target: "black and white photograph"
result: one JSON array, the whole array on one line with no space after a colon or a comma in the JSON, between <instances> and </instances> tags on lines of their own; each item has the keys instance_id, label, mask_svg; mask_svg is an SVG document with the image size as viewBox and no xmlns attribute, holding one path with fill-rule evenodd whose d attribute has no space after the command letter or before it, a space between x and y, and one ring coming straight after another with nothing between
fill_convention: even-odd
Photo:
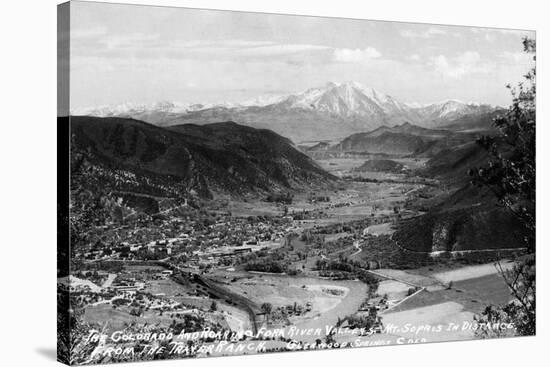
<instances>
[{"instance_id":1,"label":"black and white photograph","mask_svg":"<svg viewBox=\"0 0 550 367\"><path fill-rule=\"evenodd\" d=\"M535 216L536 32L529 30L455 26L72 1L59 5L59 66L67 90L59 95L58 143L69 158L66 185L58 196L58 360L73 365L395 345L536 335Z\"/></svg>"},{"instance_id":2,"label":"black and white photograph","mask_svg":"<svg viewBox=\"0 0 550 367\"><path fill-rule=\"evenodd\" d=\"M135 362L138 366L189 364L198 367L230 366L407 366L528 365L541 358L548 337L545 257L546 159L545 135L546 99L544 10L533 2L437 2L432 0L372 2L271 2L196 0L46 1L4 6L2 25L4 110L3 158L4 230L2 357L6 365L102 365Z\"/></svg>"}]
</instances>

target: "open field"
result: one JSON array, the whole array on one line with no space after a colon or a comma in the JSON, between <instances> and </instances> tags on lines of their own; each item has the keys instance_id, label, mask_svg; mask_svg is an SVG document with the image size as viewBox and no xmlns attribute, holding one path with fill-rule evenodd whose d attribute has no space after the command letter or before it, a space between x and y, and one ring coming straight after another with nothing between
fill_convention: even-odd
<instances>
[{"instance_id":1,"label":"open field","mask_svg":"<svg viewBox=\"0 0 550 367\"><path fill-rule=\"evenodd\" d=\"M356 313L362 303L365 299L368 286L364 283L352 281L333 281L328 284L329 288L335 285L333 284L342 284L341 286L348 288L349 290L346 294L338 299L338 302L330 301L333 304L326 311L318 313L314 313L313 317L306 318L296 321L295 324L302 329L319 328L325 328L328 326L334 326L338 319ZM305 335L295 338L304 341L311 342L318 337ZM320 300L325 299L325 300L335 297L328 297L324 295L317 296Z\"/></svg>"},{"instance_id":2,"label":"open field","mask_svg":"<svg viewBox=\"0 0 550 367\"><path fill-rule=\"evenodd\" d=\"M404 283L398 281L390 280L384 280L379 283L378 287L377 294L382 296L387 295L389 303L397 302L402 299L406 297L408 291L411 287Z\"/></svg>"},{"instance_id":3,"label":"open field","mask_svg":"<svg viewBox=\"0 0 550 367\"><path fill-rule=\"evenodd\" d=\"M107 324L107 330L120 330L124 328L126 324L140 319L122 310L115 309L109 304L102 304L95 306L90 306L86 308L83 317L83 321L90 323L97 323L101 325Z\"/></svg>"},{"instance_id":4,"label":"open field","mask_svg":"<svg viewBox=\"0 0 550 367\"><path fill-rule=\"evenodd\" d=\"M389 223L384 223L380 224L372 225L366 228L365 233L376 236L385 234L390 235L395 231L392 227L392 223L387 222Z\"/></svg>"},{"instance_id":5,"label":"open field","mask_svg":"<svg viewBox=\"0 0 550 367\"><path fill-rule=\"evenodd\" d=\"M342 221L361 219L367 216L392 214L394 206L403 206L409 192L423 186L419 184L409 183L344 182L345 190L314 190L296 194L291 204L286 205L289 214L307 212L322 212L323 216L316 216L315 220L321 223L337 220ZM260 216L278 216L283 215L285 205L256 199L246 202L230 201L226 208L232 215L237 217ZM330 198L330 202L310 202L309 196L312 192Z\"/></svg>"},{"instance_id":6,"label":"open field","mask_svg":"<svg viewBox=\"0 0 550 367\"><path fill-rule=\"evenodd\" d=\"M442 282L447 283L451 281L455 282L460 281L496 274L498 273L498 269L495 264L490 263L486 264L474 266L468 266L453 270L441 272L435 274L432 276ZM504 262L500 264L504 270L509 270L514 266L514 262Z\"/></svg>"},{"instance_id":7,"label":"open field","mask_svg":"<svg viewBox=\"0 0 550 367\"><path fill-rule=\"evenodd\" d=\"M401 271L389 269L381 269L379 273L397 280L381 282L378 293L388 292L389 299L403 294L395 283L399 283L398 279L421 286L425 288L416 294L406 299L401 303L382 314L382 320L385 326L392 325L399 327L395 334L409 338L423 338L427 341L440 341L473 339L473 331L462 327L474 321L474 315L478 315L489 305L502 305L512 300L509 289L499 273L490 271L491 264L464 267L446 272L437 272L429 276ZM407 325L422 328L419 333L402 329ZM444 287L440 282L453 280L452 288ZM461 326L458 330L448 330L450 323ZM425 274L428 268L424 268L421 272Z\"/></svg>"},{"instance_id":8,"label":"open field","mask_svg":"<svg viewBox=\"0 0 550 367\"><path fill-rule=\"evenodd\" d=\"M503 305L511 301L512 297L508 288L501 275L499 274L492 274L475 278L454 282L453 289L460 291L460 295L458 298L462 301L466 308L475 312L481 312L487 305Z\"/></svg>"},{"instance_id":9,"label":"open field","mask_svg":"<svg viewBox=\"0 0 550 367\"><path fill-rule=\"evenodd\" d=\"M436 287L441 288L442 284L438 280L428 276L417 274L411 271L407 271L394 269L389 269L385 268L383 269L378 269L372 272L380 275L403 283L412 286L432 288Z\"/></svg>"},{"instance_id":10,"label":"open field","mask_svg":"<svg viewBox=\"0 0 550 367\"><path fill-rule=\"evenodd\" d=\"M473 322L474 313L465 310L464 306L459 303L450 301L439 304L419 307L398 312L387 313L382 316L382 320L385 326L392 325L398 327L394 334L413 339L425 339L426 342L461 340L471 339L474 333L470 330L448 330L448 326L452 323L462 326L463 322Z\"/></svg>"},{"instance_id":11,"label":"open field","mask_svg":"<svg viewBox=\"0 0 550 367\"><path fill-rule=\"evenodd\" d=\"M493 264L482 264L473 266L465 266L447 271L440 271L445 266L439 265L410 270L380 269L371 272L408 285L413 285L425 289L425 291L399 305L394 311L399 311L450 301L460 302L465 308L474 312L481 312L486 305L493 304L501 305L511 300L509 290L501 275L497 271ZM514 263L503 263L503 268L510 268ZM452 281L451 289L447 285Z\"/></svg>"},{"instance_id":12,"label":"open field","mask_svg":"<svg viewBox=\"0 0 550 367\"><path fill-rule=\"evenodd\" d=\"M502 278L497 274L489 275L457 282L454 283L451 289L446 288L430 291L426 290L400 304L392 312L408 310L414 309L420 307L431 306L450 301L460 303L466 310L477 313L481 312L487 306L491 304L501 305L506 303L511 300L510 292Z\"/></svg>"},{"instance_id":13,"label":"open field","mask_svg":"<svg viewBox=\"0 0 550 367\"><path fill-rule=\"evenodd\" d=\"M160 315L159 311L146 311L139 317L131 315L126 307L114 309L111 304L102 304L94 306L90 306L85 309L83 318L85 322L94 323L98 323L103 325L107 325L107 330L115 331L124 329L129 324L133 322L156 324L165 327L169 326L173 322L172 313L167 312Z\"/></svg>"},{"instance_id":14,"label":"open field","mask_svg":"<svg viewBox=\"0 0 550 367\"><path fill-rule=\"evenodd\" d=\"M279 204L271 203L259 200L252 200L249 202L235 201L231 200L227 206L227 210L231 212L233 216L239 217L260 216L272 216L281 215L283 212L283 206Z\"/></svg>"},{"instance_id":15,"label":"open field","mask_svg":"<svg viewBox=\"0 0 550 367\"><path fill-rule=\"evenodd\" d=\"M341 174L348 173L354 169L360 167L365 161L369 159L368 157L361 157L357 158L335 158L321 159L315 160L319 165L327 171L337 176Z\"/></svg>"}]
</instances>

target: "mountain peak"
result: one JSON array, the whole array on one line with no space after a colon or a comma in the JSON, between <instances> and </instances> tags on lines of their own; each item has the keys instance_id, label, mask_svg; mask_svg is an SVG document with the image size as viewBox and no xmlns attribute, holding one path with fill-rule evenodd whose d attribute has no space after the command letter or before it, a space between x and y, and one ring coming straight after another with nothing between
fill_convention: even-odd
<instances>
[{"instance_id":1,"label":"mountain peak","mask_svg":"<svg viewBox=\"0 0 550 367\"><path fill-rule=\"evenodd\" d=\"M386 94L379 92L373 88L366 87L359 83L354 81L336 82L331 81L318 88L311 88L301 93L289 96L284 102L292 108L311 109L330 114L345 117L353 117L353 116L375 120L382 120L384 114L403 113L408 107Z\"/></svg>"},{"instance_id":2,"label":"mountain peak","mask_svg":"<svg viewBox=\"0 0 550 367\"><path fill-rule=\"evenodd\" d=\"M410 127L417 126L407 121L405 122L400 125L398 124L393 127Z\"/></svg>"},{"instance_id":3,"label":"mountain peak","mask_svg":"<svg viewBox=\"0 0 550 367\"><path fill-rule=\"evenodd\" d=\"M336 82L332 81L328 81L324 86L326 89L342 87L353 88L359 89L363 89L363 86L358 82L352 81Z\"/></svg>"},{"instance_id":4,"label":"mountain peak","mask_svg":"<svg viewBox=\"0 0 550 367\"><path fill-rule=\"evenodd\" d=\"M324 89L332 89L336 88L342 90L355 90L362 93L366 95L370 98L376 98L376 96L381 97L388 97L384 94L371 87L367 87L362 84L358 82L354 81L334 82L330 81L325 84Z\"/></svg>"},{"instance_id":5,"label":"mountain peak","mask_svg":"<svg viewBox=\"0 0 550 367\"><path fill-rule=\"evenodd\" d=\"M468 104L460 100L456 99L446 99L439 103L442 105L466 105Z\"/></svg>"}]
</instances>

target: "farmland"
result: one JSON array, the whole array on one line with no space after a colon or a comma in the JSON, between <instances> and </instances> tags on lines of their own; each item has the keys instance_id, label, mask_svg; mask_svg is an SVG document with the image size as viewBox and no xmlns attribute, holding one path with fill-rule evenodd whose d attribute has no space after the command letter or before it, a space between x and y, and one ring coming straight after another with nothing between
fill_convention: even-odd
<instances>
[{"instance_id":1,"label":"farmland","mask_svg":"<svg viewBox=\"0 0 550 367\"><path fill-rule=\"evenodd\" d=\"M367 297L368 286L364 283L352 281L337 281L308 277L293 277L282 275L239 273L241 274L216 272L212 278L232 291L246 296L259 307L264 303L270 303L273 307L270 315L264 315L263 320L268 328L276 328L294 325L304 329L315 328L323 328L327 325L334 325L338 318L355 313Z\"/></svg>"}]
</instances>

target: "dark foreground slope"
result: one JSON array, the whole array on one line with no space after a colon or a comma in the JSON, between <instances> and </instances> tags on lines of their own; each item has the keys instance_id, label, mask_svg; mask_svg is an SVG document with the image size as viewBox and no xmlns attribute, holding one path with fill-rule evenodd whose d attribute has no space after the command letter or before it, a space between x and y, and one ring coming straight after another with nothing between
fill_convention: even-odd
<instances>
[{"instance_id":1,"label":"dark foreground slope","mask_svg":"<svg viewBox=\"0 0 550 367\"><path fill-rule=\"evenodd\" d=\"M500 249L513 249L523 246L522 238L526 235L524 227L513 214L498 203L495 196L489 189L473 185L470 181L469 170L476 167L485 167L489 161L487 152L474 141L451 149L447 149L428 161L427 166L422 173L427 176L437 179L448 188L448 192L439 193L439 197L432 201L437 203L429 208L426 214L403 221L399 225L394 238L401 246L414 251L430 252L435 251L454 251Z\"/></svg>"},{"instance_id":2,"label":"dark foreground slope","mask_svg":"<svg viewBox=\"0 0 550 367\"><path fill-rule=\"evenodd\" d=\"M423 252L444 251L459 251L497 249L515 249L523 246L524 229L520 222L509 212L495 204L491 204L491 200L481 195L466 191L467 195L474 194L480 201L469 207L460 203L447 202L423 215L403 221L399 224L398 229L394 234L394 239L403 247L410 250ZM470 201L473 197L465 199Z\"/></svg>"},{"instance_id":3,"label":"dark foreground slope","mask_svg":"<svg viewBox=\"0 0 550 367\"><path fill-rule=\"evenodd\" d=\"M488 162L488 154L486 150L479 145L476 141L473 140L467 143L448 148L442 150L428 161L425 168L420 172L424 175L441 180L448 184L456 186L462 186L468 183L470 179L468 172L472 168L485 166Z\"/></svg>"},{"instance_id":4,"label":"dark foreground slope","mask_svg":"<svg viewBox=\"0 0 550 367\"><path fill-rule=\"evenodd\" d=\"M289 140L267 130L258 130L230 122L201 126L177 126L165 129L132 119L116 118L71 117L72 146L72 172L76 175L84 173L86 178L81 183L87 186L97 185L112 190L134 192L155 196L166 196L183 197L189 194L210 197L216 192L238 195L253 193L286 191L306 186L325 185L335 179L320 168L309 158L295 149Z\"/></svg>"}]
</instances>

